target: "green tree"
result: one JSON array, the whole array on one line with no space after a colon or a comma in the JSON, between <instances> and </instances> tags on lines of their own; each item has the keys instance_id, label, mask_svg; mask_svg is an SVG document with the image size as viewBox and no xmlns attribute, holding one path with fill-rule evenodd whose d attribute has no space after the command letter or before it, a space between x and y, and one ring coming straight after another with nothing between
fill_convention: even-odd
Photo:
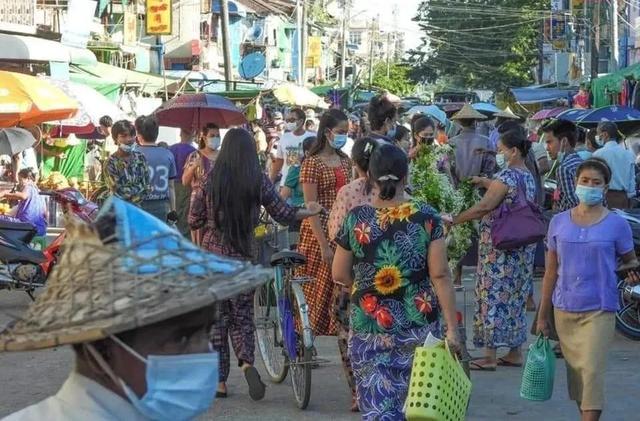
<instances>
[{"instance_id":1,"label":"green tree","mask_svg":"<svg viewBox=\"0 0 640 421\"><path fill-rule=\"evenodd\" d=\"M425 35L422 46L410 52L413 69L411 75L416 80L431 82L444 77L452 84L462 87L481 88L501 91L511 86L520 86L532 83L534 79L534 70L538 60L538 44L544 19L548 19L549 0L428 0L421 3L415 18Z\"/></svg>"},{"instance_id":2,"label":"green tree","mask_svg":"<svg viewBox=\"0 0 640 421\"><path fill-rule=\"evenodd\" d=\"M391 93L400 96L404 96L414 92L416 85L411 77L412 69L410 65L396 63L389 65L389 76L387 76L387 67L386 63L379 63L374 66L373 82L373 86L380 89L389 91Z\"/></svg>"}]
</instances>

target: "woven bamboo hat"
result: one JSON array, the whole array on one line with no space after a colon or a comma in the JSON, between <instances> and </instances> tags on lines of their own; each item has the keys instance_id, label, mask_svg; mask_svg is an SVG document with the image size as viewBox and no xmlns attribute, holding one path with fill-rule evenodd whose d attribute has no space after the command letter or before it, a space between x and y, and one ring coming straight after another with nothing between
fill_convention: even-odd
<instances>
[{"instance_id":1,"label":"woven bamboo hat","mask_svg":"<svg viewBox=\"0 0 640 421\"><path fill-rule=\"evenodd\" d=\"M521 118L514 113L513 113L509 106L503 110L495 114L494 117L506 118L509 119L518 120Z\"/></svg>"},{"instance_id":2,"label":"woven bamboo hat","mask_svg":"<svg viewBox=\"0 0 640 421\"><path fill-rule=\"evenodd\" d=\"M465 104L462 109L453 116L450 120L483 120L487 119L487 117L474 109L471 105Z\"/></svg>"},{"instance_id":3,"label":"woven bamboo hat","mask_svg":"<svg viewBox=\"0 0 640 421\"><path fill-rule=\"evenodd\" d=\"M23 317L0 333L0 351L31 350L98 340L109 336L169 319L199 309L257 287L267 281L271 271L245 262L228 259L203 251L191 243L184 240L180 234L139 209L113 197L101 212L96 225L90 226L78 221L68 221L67 234L59 261L49 278L45 288L28 309ZM105 228L113 233L105 236Z\"/></svg>"}]
</instances>

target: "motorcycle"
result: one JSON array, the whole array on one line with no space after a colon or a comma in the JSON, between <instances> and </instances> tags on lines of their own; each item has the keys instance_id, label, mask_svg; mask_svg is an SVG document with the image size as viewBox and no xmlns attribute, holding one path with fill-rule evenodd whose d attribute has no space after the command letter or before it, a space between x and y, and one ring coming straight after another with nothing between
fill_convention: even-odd
<instances>
[{"instance_id":1,"label":"motorcycle","mask_svg":"<svg viewBox=\"0 0 640 421\"><path fill-rule=\"evenodd\" d=\"M44 286L48 276L57 262L59 251L65 237L64 231L48 246L42 251L31 248L30 244L36 234L36 229L32 224L12 221L0 221L0 289L9 289L25 291L33 301L33 293L36 288ZM70 213L86 222L92 222L98 213L98 206L85 198L79 191L71 188L66 188L60 190L40 193L48 196L62 207L64 215Z\"/></svg>"}]
</instances>

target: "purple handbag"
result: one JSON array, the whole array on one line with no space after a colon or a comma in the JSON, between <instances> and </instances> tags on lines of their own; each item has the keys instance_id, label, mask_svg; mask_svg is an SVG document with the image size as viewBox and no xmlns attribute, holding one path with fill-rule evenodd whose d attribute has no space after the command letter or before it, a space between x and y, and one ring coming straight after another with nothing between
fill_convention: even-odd
<instances>
[{"instance_id":1,"label":"purple handbag","mask_svg":"<svg viewBox=\"0 0 640 421\"><path fill-rule=\"evenodd\" d=\"M527 198L526 191L526 187L522 176L518 175L517 190L516 198L510 205L506 204L504 200L500 206L493 211L493 220L491 228L491 233L492 243L495 248L501 250L510 250L536 243L544 238L546 234L546 229L542 212L538 205Z\"/></svg>"}]
</instances>

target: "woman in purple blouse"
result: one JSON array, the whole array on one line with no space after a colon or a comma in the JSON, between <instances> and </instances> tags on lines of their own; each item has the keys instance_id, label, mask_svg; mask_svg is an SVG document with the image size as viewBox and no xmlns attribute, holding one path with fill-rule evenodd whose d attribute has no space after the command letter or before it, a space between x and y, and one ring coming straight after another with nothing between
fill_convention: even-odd
<instances>
[{"instance_id":1,"label":"woman in purple blouse","mask_svg":"<svg viewBox=\"0 0 640 421\"><path fill-rule=\"evenodd\" d=\"M615 329L615 313L618 309L617 277L616 272L620 259L627 268L637 266L631 229L625 220L605 207L602 202L612 175L610 169L604 161L595 158L584 161L577 169L577 179L576 194L580 202L578 206L555 216L551 221L547 237L548 249L537 330L546 336L550 335L550 319L554 317L559 340L566 363L569 393L571 399L577 402L582 421L599 420L604 402L604 382L607 354Z\"/></svg>"}]
</instances>

